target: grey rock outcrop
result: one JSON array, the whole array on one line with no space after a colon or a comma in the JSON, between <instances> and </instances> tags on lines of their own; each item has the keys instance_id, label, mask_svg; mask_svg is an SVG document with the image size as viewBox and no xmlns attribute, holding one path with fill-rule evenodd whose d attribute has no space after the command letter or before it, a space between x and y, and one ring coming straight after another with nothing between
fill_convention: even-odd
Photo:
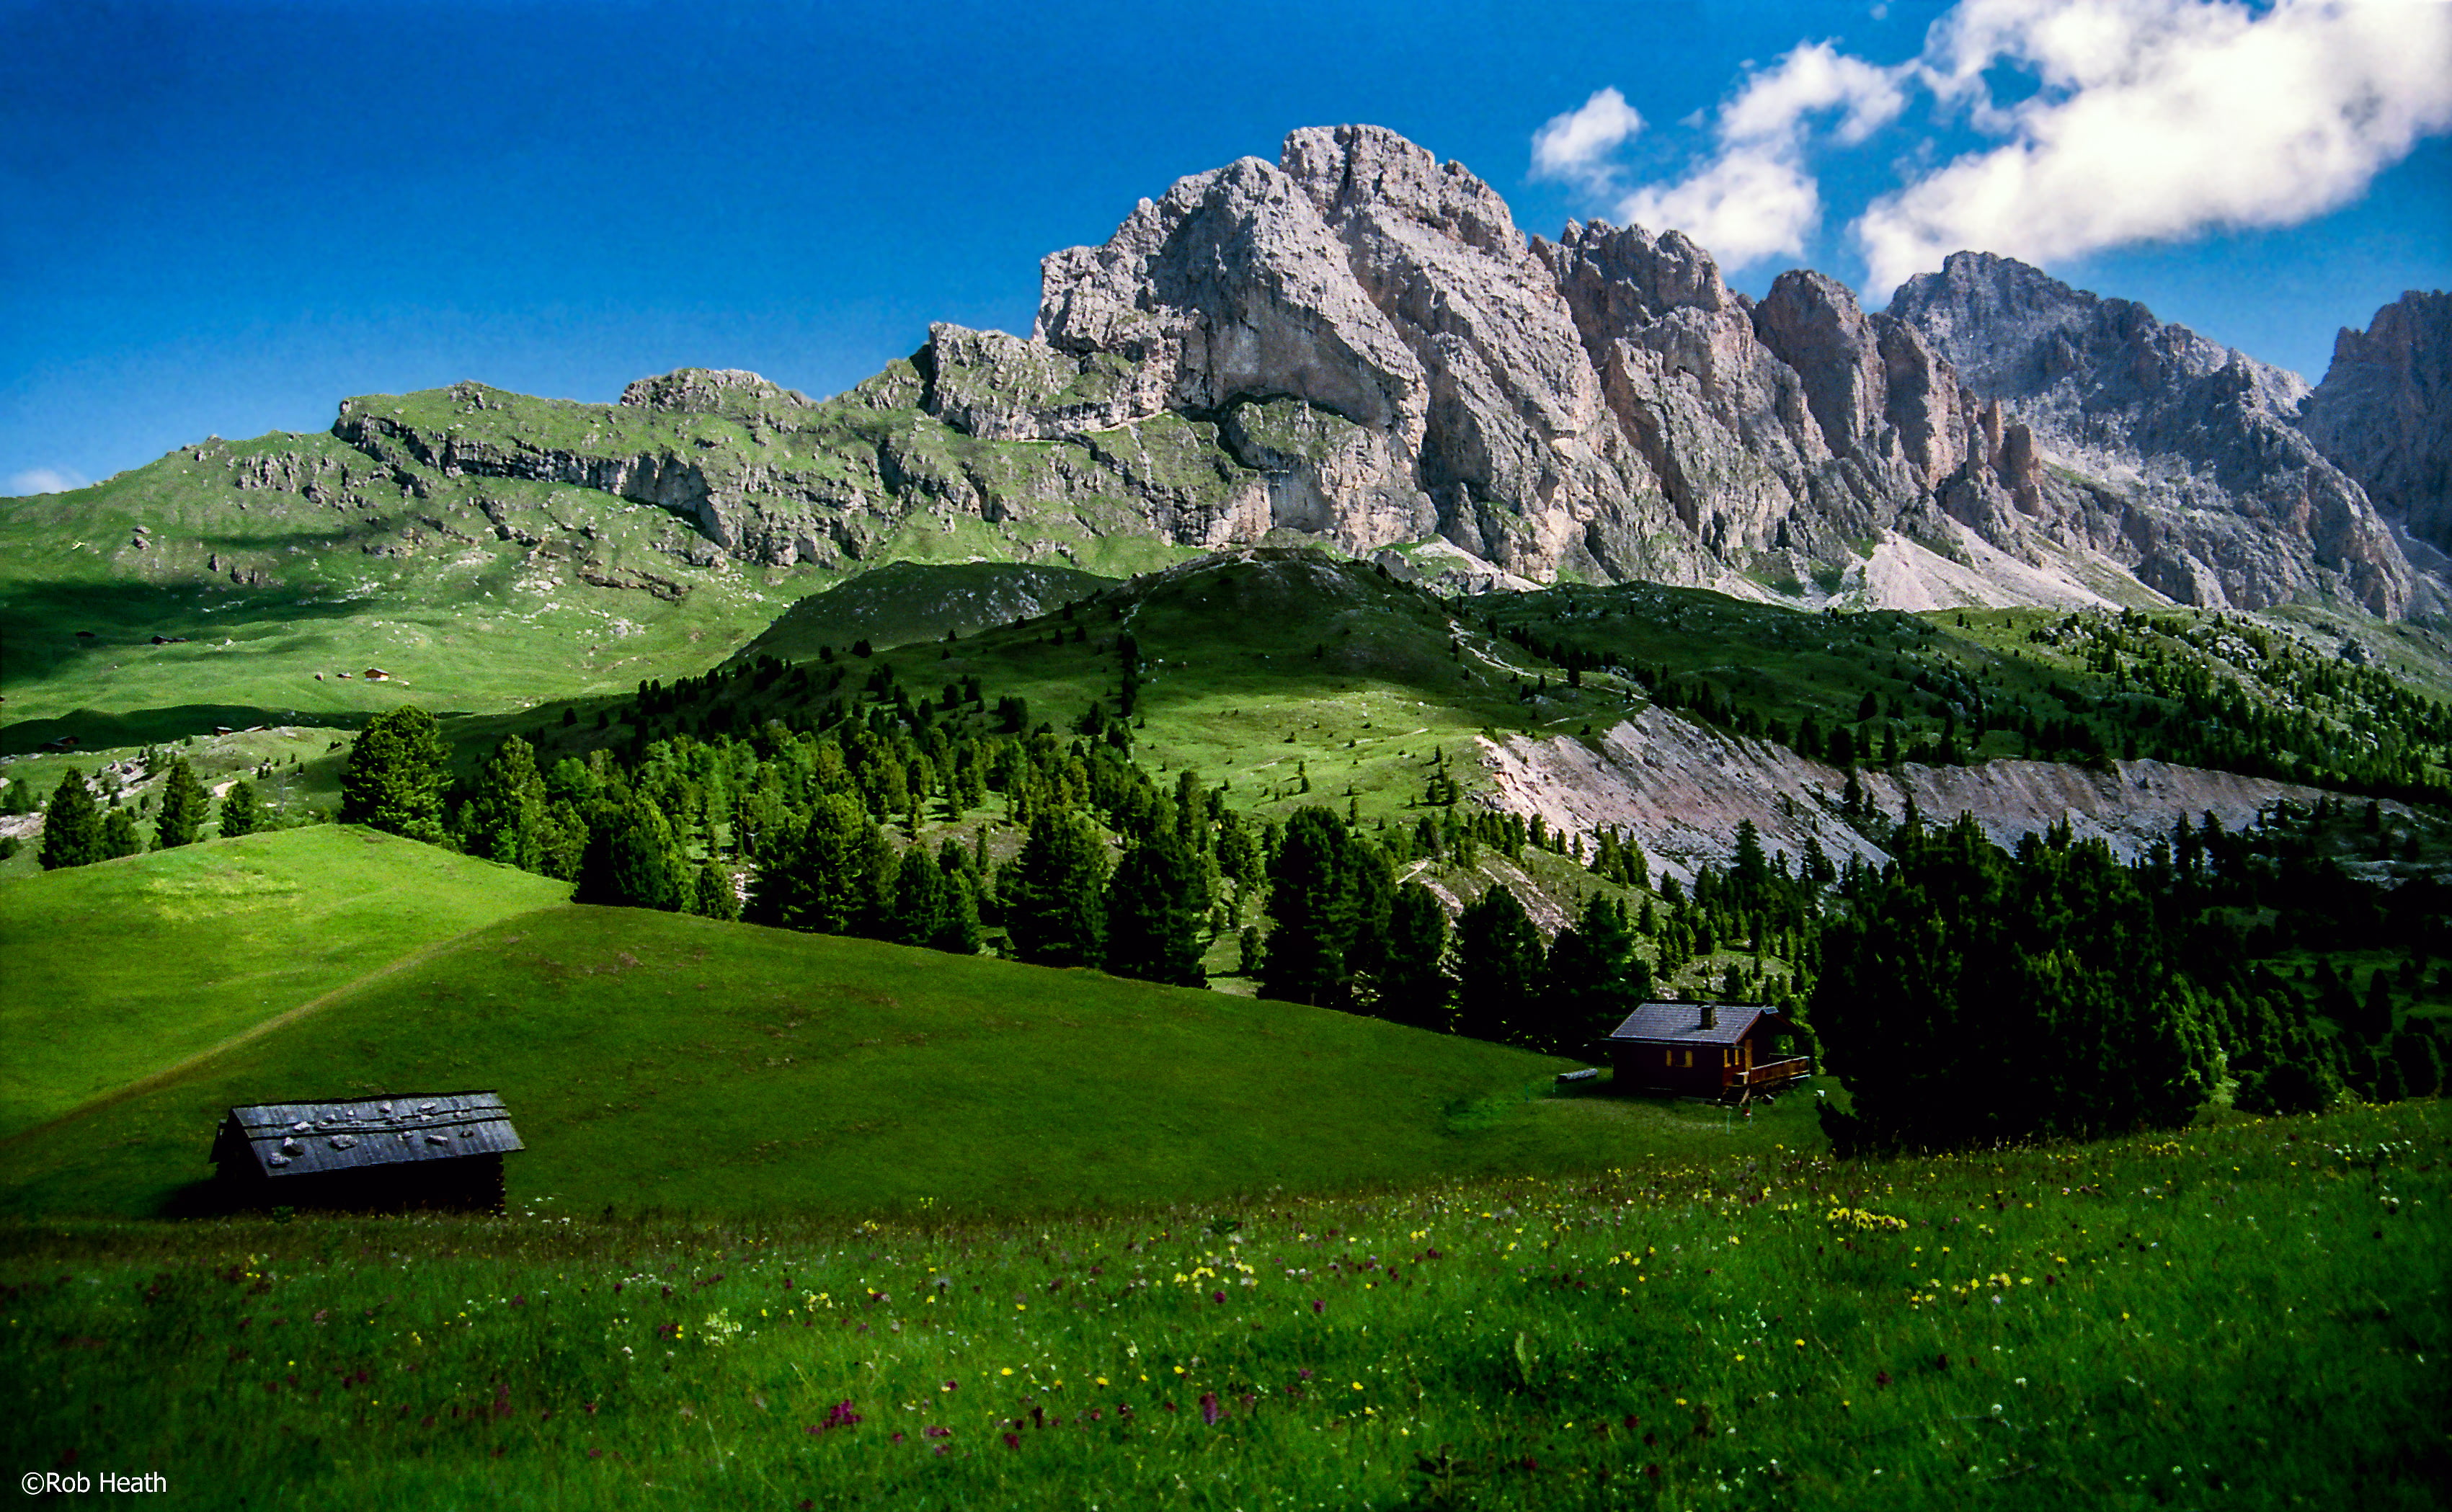
<instances>
[{"instance_id":1,"label":"grey rock outcrop","mask_svg":"<svg viewBox=\"0 0 2452 1512\"><path fill-rule=\"evenodd\" d=\"M574 483L672 511L724 557L769 565L874 560L961 537L978 554L1030 562L1136 536L1157 551L1312 539L1361 555L1439 540L1492 581L1586 577L1713 585L1744 593L1857 592L1885 602L2090 594L2057 558L2093 559L2184 602L2255 608L2314 594L2397 615L2411 601L2412 569L2359 484L2317 452L2311 434L2380 459L2416 457L2431 409L2345 396L2442 383L2440 350L2380 325L2343 364L2342 403L2296 424L2304 386L2292 376L2002 258L1962 254L1871 312L1839 283L1804 269L1782 274L1758 304L1728 288L1708 252L1678 232L1571 224L1556 242L1522 234L1492 187L1386 129L1351 126L1292 132L1275 162L1251 157L1186 179L1135 207L1105 243L1050 254L1030 338L938 324L914 356L847 393L821 403L745 372L689 369L634 383L613 407L528 400L478 385L346 404L333 433L415 493L436 477L488 476ZM2441 481L2441 447L2415 462L2377 461L2377 478Z\"/></svg>"},{"instance_id":2,"label":"grey rock outcrop","mask_svg":"<svg viewBox=\"0 0 2452 1512\"><path fill-rule=\"evenodd\" d=\"M2319 589L2383 616L2405 609L2416 582L2410 565L2359 484L2325 459L2295 423L2304 381L2154 317L2141 304L2076 290L2026 265L1989 254L1963 252L1900 286L1888 312L1920 333L1979 397L2000 404L2029 427L2036 450L2069 476L2056 483L2027 469L2032 509L2047 532L2112 556L2149 586L2181 602L2262 609Z\"/></svg>"},{"instance_id":3,"label":"grey rock outcrop","mask_svg":"<svg viewBox=\"0 0 2452 1512\"><path fill-rule=\"evenodd\" d=\"M2410 534L2442 551L2452 552L2452 293L2412 291L2378 310L2365 332L2344 327L2338 335L2330 367L2301 411L2301 427L2324 455L2363 486L2370 500L2389 516L2400 518Z\"/></svg>"}]
</instances>

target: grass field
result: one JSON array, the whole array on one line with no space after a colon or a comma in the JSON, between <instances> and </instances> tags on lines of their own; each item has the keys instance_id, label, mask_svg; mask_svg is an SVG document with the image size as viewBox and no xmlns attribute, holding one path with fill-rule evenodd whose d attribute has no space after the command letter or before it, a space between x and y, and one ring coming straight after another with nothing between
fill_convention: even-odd
<instances>
[{"instance_id":1,"label":"grass field","mask_svg":"<svg viewBox=\"0 0 2452 1512\"><path fill-rule=\"evenodd\" d=\"M1170 1206L1076 1217L605 1223L544 1203L507 1219L35 1225L0 1230L0 1372L23 1392L0 1431L11 1466L166 1476L165 1504L282 1507L1513 1508L1598 1507L2430 1508L2452 1488L2445 1247L2452 1117L2431 1101L2079 1147L1838 1166L1806 1149L1642 1149L1607 1174L1426 1183L1390 1193Z\"/></svg>"},{"instance_id":2,"label":"grass field","mask_svg":"<svg viewBox=\"0 0 2452 1512\"><path fill-rule=\"evenodd\" d=\"M0 1137L16 1135L445 940L566 898L566 884L362 829L324 826L201 844L0 883L0 960L6 960L8 990L0 995Z\"/></svg>"},{"instance_id":3,"label":"grass field","mask_svg":"<svg viewBox=\"0 0 2452 1512\"><path fill-rule=\"evenodd\" d=\"M510 1162L513 1196L580 1211L755 1213L1048 1210L1602 1166L1630 1149L1770 1140L1776 1120L1809 1120L1794 1102L1744 1136L1700 1107L1547 1095L1557 1060L1307 1007L661 913L562 905L554 884L352 830L323 829L208 845L10 884L0 896L10 950L46 963L41 992L11 994L12 1109L0 1213L152 1214L208 1173L205 1149L225 1108L260 1101L485 1087L504 1092L529 1149ZM320 1008L92 1113L27 1129L318 995ZM144 909L163 917L160 953L79 973ZM368 854L354 898L306 913L307 883L356 850ZM392 900L421 899L431 923L394 923Z\"/></svg>"}]
</instances>

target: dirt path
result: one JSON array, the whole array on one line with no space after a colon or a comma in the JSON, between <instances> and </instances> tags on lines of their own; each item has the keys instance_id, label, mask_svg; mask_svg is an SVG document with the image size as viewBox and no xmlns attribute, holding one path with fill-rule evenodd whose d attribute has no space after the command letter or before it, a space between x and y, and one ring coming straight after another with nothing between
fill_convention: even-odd
<instances>
[{"instance_id":1,"label":"dirt path","mask_svg":"<svg viewBox=\"0 0 2452 1512\"><path fill-rule=\"evenodd\" d=\"M9 1149L23 1142L173 1082L200 1065L313 1014L366 987L425 962L484 932L546 911L539 910L484 923L430 943L249 1027L211 1046L188 1055L158 1070L109 1090L60 1115L0 1139L0 1150Z\"/></svg>"}]
</instances>

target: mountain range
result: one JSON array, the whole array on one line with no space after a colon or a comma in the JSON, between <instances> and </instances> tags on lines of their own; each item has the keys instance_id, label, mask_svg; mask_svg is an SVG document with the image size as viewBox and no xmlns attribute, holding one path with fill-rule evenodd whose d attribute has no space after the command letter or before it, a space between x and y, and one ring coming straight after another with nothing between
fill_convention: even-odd
<instances>
[{"instance_id":1,"label":"mountain range","mask_svg":"<svg viewBox=\"0 0 2452 1512\"><path fill-rule=\"evenodd\" d=\"M748 373L691 368L632 383L613 406L528 398L478 384L345 401L329 434L199 444L88 491L127 521L111 570L159 582L206 577L273 588L300 570L294 554L390 559L480 554L533 582L669 600L733 568L776 583L901 559L1008 560L1132 571L1232 543L1317 541L1455 588L1646 579L1809 606L2153 602L2253 610L2306 599L2389 619L2442 612L2452 527L2452 298L2413 292L2342 339L2321 385L2006 258L1963 251L1870 311L1841 283L1806 269L1782 274L1759 301L1729 288L1709 253L1679 232L1571 223L1556 241L1522 234L1489 184L1380 128L1295 130L1275 163L1246 157L1138 203L1106 244L1050 254L1030 337L937 324L912 357L822 403ZM198 501L236 499L268 533L204 529ZM647 522L573 507L569 493L653 507Z\"/></svg>"}]
</instances>

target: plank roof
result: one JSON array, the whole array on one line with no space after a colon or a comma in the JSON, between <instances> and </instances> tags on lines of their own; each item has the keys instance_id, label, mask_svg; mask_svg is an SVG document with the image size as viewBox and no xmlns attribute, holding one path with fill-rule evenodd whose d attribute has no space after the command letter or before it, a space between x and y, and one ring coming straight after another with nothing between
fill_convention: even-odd
<instances>
[{"instance_id":1,"label":"plank roof","mask_svg":"<svg viewBox=\"0 0 2452 1512\"><path fill-rule=\"evenodd\" d=\"M1670 1045L1733 1044L1744 1037L1762 1018L1778 1016L1776 1010L1766 1005L1707 1004L1681 1002L1651 1002L1640 1005L1608 1037L1608 1041L1652 1043ZM1715 1009L1715 1022L1708 1028L1701 1023L1706 1006Z\"/></svg>"},{"instance_id":2,"label":"plank roof","mask_svg":"<svg viewBox=\"0 0 2452 1512\"><path fill-rule=\"evenodd\" d=\"M524 1149L497 1091L482 1090L356 1100L273 1104L230 1108L217 1134L213 1158L223 1161L245 1149L243 1168L268 1178L516 1151Z\"/></svg>"}]
</instances>

